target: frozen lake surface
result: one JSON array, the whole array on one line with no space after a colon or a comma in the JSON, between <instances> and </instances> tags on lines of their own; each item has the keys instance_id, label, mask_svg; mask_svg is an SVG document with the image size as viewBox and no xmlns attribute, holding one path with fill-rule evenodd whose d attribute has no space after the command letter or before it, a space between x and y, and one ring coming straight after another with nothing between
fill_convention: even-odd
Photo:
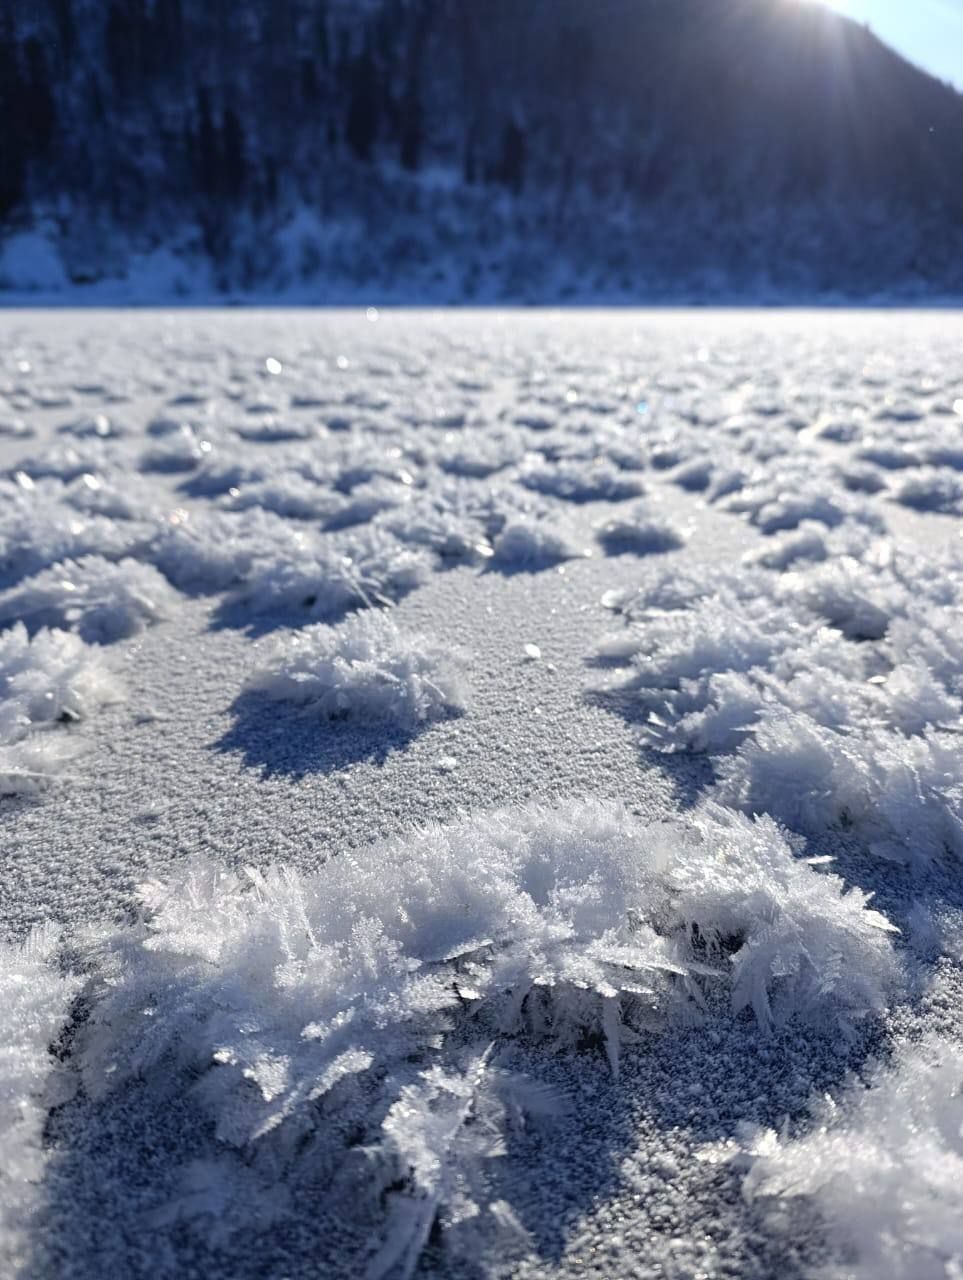
<instances>
[{"instance_id":1,"label":"frozen lake surface","mask_svg":"<svg viewBox=\"0 0 963 1280\"><path fill-rule=\"evenodd\" d=\"M963 315L956 312L313 312L0 312L0 824L3 939L0 979L0 1270L30 1276L547 1277L952 1277L963 1267L962 1015L963 858Z\"/></svg>"}]
</instances>

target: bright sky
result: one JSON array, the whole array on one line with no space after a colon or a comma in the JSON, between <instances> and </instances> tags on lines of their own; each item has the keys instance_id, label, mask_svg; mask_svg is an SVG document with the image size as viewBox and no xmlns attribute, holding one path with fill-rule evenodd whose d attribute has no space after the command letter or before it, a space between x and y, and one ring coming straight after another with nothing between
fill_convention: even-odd
<instances>
[{"instance_id":1,"label":"bright sky","mask_svg":"<svg viewBox=\"0 0 963 1280\"><path fill-rule=\"evenodd\" d=\"M867 22L877 36L910 60L933 74L963 90L963 0L823 0L828 6L860 22Z\"/></svg>"}]
</instances>

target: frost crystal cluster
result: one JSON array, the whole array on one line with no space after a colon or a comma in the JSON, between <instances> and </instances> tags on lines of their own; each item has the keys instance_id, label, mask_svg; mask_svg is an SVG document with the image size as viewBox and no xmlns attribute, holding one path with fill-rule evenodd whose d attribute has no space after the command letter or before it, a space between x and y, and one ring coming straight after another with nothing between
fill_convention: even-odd
<instances>
[{"instance_id":1,"label":"frost crystal cluster","mask_svg":"<svg viewBox=\"0 0 963 1280\"><path fill-rule=\"evenodd\" d=\"M814 1117L812 1130L795 1139L779 1138L772 1130L743 1135L750 1167L744 1184L746 1195L761 1200L779 1225L778 1207L805 1196L828 1228L835 1255L828 1274L860 1280L943 1280L958 1274L963 1257L963 1047L958 1041L929 1035L916 1045L902 1049L890 1065L877 1067L868 1085L855 1083L836 1101L827 1099Z\"/></svg>"},{"instance_id":2,"label":"frost crystal cluster","mask_svg":"<svg viewBox=\"0 0 963 1280\"><path fill-rule=\"evenodd\" d=\"M120 695L118 682L101 657L101 651L67 631L43 629L31 637L22 621L0 635L0 794L32 793L46 788L73 753L72 744L56 731L56 725L84 720L104 704L117 700Z\"/></svg>"},{"instance_id":3,"label":"frost crystal cluster","mask_svg":"<svg viewBox=\"0 0 963 1280\"><path fill-rule=\"evenodd\" d=\"M73 630L86 642L106 644L134 635L146 626L171 616L177 597L170 585L155 568L131 559L111 562L99 556L89 556L76 561L65 561L42 572L0 595L0 627L22 619L32 630L42 627L59 627Z\"/></svg>"},{"instance_id":4,"label":"frost crystal cluster","mask_svg":"<svg viewBox=\"0 0 963 1280\"><path fill-rule=\"evenodd\" d=\"M278 644L247 681L247 690L260 692L272 700L292 702L325 720L349 720L390 723L408 729L464 708L464 694L456 667L439 647L422 637L401 632L386 612L370 611L352 616L336 628L318 624L293 632Z\"/></svg>"},{"instance_id":5,"label":"frost crystal cluster","mask_svg":"<svg viewBox=\"0 0 963 1280\"><path fill-rule=\"evenodd\" d=\"M780 573L751 568L674 585L666 575L654 576L640 589L609 602L626 615L627 626L599 648L597 662L622 669L607 688L641 705L646 714L645 739L660 752L704 752L716 757L717 798L749 813L768 813L795 830L813 835L841 823L852 825L880 856L921 866L947 852L963 857L963 769L958 748L963 677L959 639L963 605L963 566L957 557L918 566L893 560L887 548L872 544L862 559L846 556Z\"/></svg>"},{"instance_id":6,"label":"frost crystal cluster","mask_svg":"<svg viewBox=\"0 0 963 1280\"><path fill-rule=\"evenodd\" d=\"M859 1020L879 1012L900 981L888 924L860 892L806 866L773 823L708 806L685 821L645 826L615 804L581 803L492 813L332 858L310 877L281 868L233 874L200 862L177 883L144 885L141 924L99 934L88 947L87 1013L73 1059L92 1098L138 1077L160 1101L178 1073L187 1073L221 1143L263 1171L321 1180L342 1163L347 1148L370 1148L395 1206L383 1244L392 1257L416 1257L433 1225L480 1193L475 1161L481 1130L461 1132L469 1113L488 1116L485 1156L500 1154L499 1124L511 1113L545 1110L545 1093L504 1073L498 1059L518 1036L571 1047L596 1034L616 1075L624 1043L714 1016L725 999L734 1015L748 1009L764 1032L796 1021L850 1036ZM472 1217L483 1207L505 1222L508 1208L472 1202Z\"/></svg>"},{"instance_id":7,"label":"frost crystal cluster","mask_svg":"<svg viewBox=\"0 0 963 1280\"><path fill-rule=\"evenodd\" d=\"M48 1110L69 1094L69 1079L50 1052L68 1019L72 1001L83 983L81 978L60 973L57 961L59 932L49 924L35 930L22 945L0 944L0 1125L4 1136L0 1152L0 1265L5 1275L18 1275L29 1255L30 1230L40 1199L37 1186L44 1168L43 1133Z\"/></svg>"}]
</instances>

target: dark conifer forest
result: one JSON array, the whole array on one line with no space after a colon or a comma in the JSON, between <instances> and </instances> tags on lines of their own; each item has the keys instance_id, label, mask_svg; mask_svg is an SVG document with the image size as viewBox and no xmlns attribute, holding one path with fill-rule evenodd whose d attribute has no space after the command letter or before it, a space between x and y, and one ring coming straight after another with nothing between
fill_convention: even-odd
<instances>
[{"instance_id":1,"label":"dark conifer forest","mask_svg":"<svg viewBox=\"0 0 963 1280\"><path fill-rule=\"evenodd\" d=\"M322 300L370 287L405 300L652 298L782 292L789 296L944 295L963 290L963 96L902 60L866 29L817 7L776 0L308 0L6 0L0 18L0 235L8 275L15 248L45 238L75 285L116 279L163 254L178 291L304 290Z\"/></svg>"}]
</instances>

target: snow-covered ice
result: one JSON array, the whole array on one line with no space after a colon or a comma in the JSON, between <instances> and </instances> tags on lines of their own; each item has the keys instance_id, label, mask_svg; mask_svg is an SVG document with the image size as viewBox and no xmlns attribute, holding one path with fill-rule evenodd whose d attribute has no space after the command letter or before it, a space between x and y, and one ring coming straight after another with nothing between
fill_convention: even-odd
<instances>
[{"instance_id":1,"label":"snow-covered ice","mask_svg":"<svg viewBox=\"0 0 963 1280\"><path fill-rule=\"evenodd\" d=\"M963 319L946 313L405 313L379 309L377 325L355 312L6 313L0 319L0 834L2 845L0 1267L11 1276L424 1277L544 1280L722 1277L952 1277L963 1269L959 1218L963 933L963 497Z\"/></svg>"}]
</instances>

